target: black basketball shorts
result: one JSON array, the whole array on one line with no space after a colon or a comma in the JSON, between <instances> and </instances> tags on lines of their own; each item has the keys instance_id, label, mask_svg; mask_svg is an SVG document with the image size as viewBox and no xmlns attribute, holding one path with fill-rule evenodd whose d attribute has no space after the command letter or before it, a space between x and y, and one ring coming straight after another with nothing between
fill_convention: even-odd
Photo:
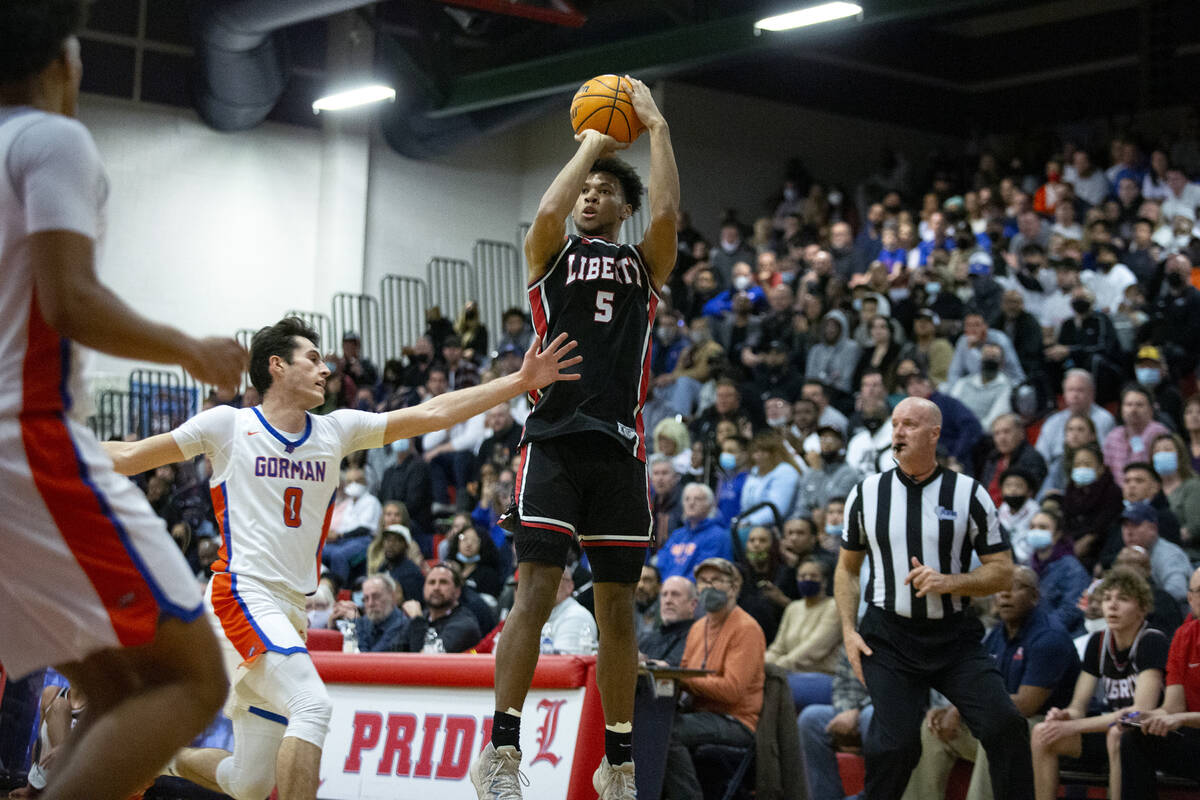
<instances>
[{"instance_id":1,"label":"black basketball shorts","mask_svg":"<svg viewBox=\"0 0 1200 800\"><path fill-rule=\"evenodd\" d=\"M595 582L635 583L639 579L652 529L646 466L606 433L586 431L530 443L522 448L520 470L515 483L513 517L506 526L514 531L518 562L532 561L565 567L573 537L585 548Z\"/></svg>"}]
</instances>

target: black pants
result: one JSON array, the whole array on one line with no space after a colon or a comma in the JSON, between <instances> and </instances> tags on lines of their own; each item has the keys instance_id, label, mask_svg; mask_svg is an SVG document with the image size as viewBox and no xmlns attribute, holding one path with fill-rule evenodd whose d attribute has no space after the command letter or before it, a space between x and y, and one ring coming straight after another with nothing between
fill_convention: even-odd
<instances>
[{"instance_id":1,"label":"black pants","mask_svg":"<svg viewBox=\"0 0 1200 800\"><path fill-rule=\"evenodd\" d=\"M736 720L713 712L700 711L676 715L668 748L662 796L664 800L696 800L704 795L691 757L691 750L702 744L723 744L735 746L754 746L755 735L744 725Z\"/></svg>"},{"instance_id":2,"label":"black pants","mask_svg":"<svg viewBox=\"0 0 1200 800\"><path fill-rule=\"evenodd\" d=\"M1122 734L1120 746L1121 780L1121 800L1138 800L1158 797L1156 771L1160 769L1169 774L1200 779L1200 763L1196 757L1200 752L1200 728L1180 727L1177 733L1171 733L1164 737L1143 734L1140 729L1129 729Z\"/></svg>"},{"instance_id":3,"label":"black pants","mask_svg":"<svg viewBox=\"0 0 1200 800\"><path fill-rule=\"evenodd\" d=\"M865 774L864 800L894 800L902 795L921 754L920 729L929 700L930 688L936 689L954 703L967 726L987 752L994 798L1034 798L1028 725L1010 699L998 669L981 647L982 626L972 618L921 621L905 619L872 606L866 613L858 629L874 655L862 658L864 677L876 709L864 742Z\"/></svg>"}]
</instances>

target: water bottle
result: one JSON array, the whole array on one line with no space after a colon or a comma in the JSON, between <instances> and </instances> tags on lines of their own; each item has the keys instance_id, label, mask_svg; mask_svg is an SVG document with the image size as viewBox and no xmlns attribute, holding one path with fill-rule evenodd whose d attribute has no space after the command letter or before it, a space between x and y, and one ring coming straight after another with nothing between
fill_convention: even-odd
<instances>
[{"instance_id":1,"label":"water bottle","mask_svg":"<svg viewBox=\"0 0 1200 800\"><path fill-rule=\"evenodd\" d=\"M598 650L598 643L590 625L583 625L579 641L580 655L595 655Z\"/></svg>"},{"instance_id":2,"label":"water bottle","mask_svg":"<svg viewBox=\"0 0 1200 800\"><path fill-rule=\"evenodd\" d=\"M345 653L358 653L359 649L357 639L357 630L356 621L347 619L338 619L336 624L343 637L343 646L342 651Z\"/></svg>"},{"instance_id":3,"label":"water bottle","mask_svg":"<svg viewBox=\"0 0 1200 800\"><path fill-rule=\"evenodd\" d=\"M552 654L556 653L549 623L542 628L541 639L540 652L544 654Z\"/></svg>"},{"instance_id":4,"label":"water bottle","mask_svg":"<svg viewBox=\"0 0 1200 800\"><path fill-rule=\"evenodd\" d=\"M431 625L427 629L421 653L446 653L444 644L435 628Z\"/></svg>"}]
</instances>

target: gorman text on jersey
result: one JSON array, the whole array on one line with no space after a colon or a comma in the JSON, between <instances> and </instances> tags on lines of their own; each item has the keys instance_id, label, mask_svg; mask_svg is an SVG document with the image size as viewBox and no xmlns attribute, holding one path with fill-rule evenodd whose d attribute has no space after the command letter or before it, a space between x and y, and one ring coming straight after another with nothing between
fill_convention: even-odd
<instances>
[{"instance_id":1,"label":"gorman text on jersey","mask_svg":"<svg viewBox=\"0 0 1200 800\"><path fill-rule=\"evenodd\" d=\"M326 462L305 460L295 461L282 457L273 457L257 456L255 460L255 476L262 477L281 478L299 480L307 480L320 482L325 480L326 470Z\"/></svg>"}]
</instances>

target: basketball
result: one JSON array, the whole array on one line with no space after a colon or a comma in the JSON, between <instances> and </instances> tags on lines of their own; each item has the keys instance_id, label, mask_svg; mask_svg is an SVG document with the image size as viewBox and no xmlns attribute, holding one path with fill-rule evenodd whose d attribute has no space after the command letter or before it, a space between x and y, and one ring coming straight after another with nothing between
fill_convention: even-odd
<instances>
[{"instance_id":1,"label":"basketball","mask_svg":"<svg viewBox=\"0 0 1200 800\"><path fill-rule=\"evenodd\" d=\"M632 143L640 134L645 129L633 108L628 82L616 75L602 75L589 80L581 86L574 96L570 110L572 126L576 134L585 129L592 129L611 136L621 143Z\"/></svg>"}]
</instances>

